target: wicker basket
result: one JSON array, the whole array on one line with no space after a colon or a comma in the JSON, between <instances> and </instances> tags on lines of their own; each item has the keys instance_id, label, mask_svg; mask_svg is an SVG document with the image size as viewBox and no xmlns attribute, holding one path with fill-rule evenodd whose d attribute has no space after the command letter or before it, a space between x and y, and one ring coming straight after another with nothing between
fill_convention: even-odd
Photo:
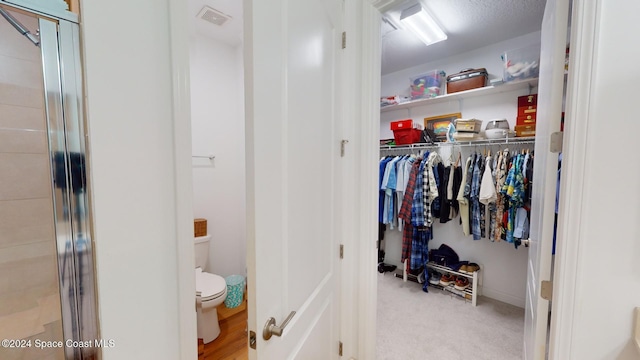
<instances>
[{"instance_id":1,"label":"wicker basket","mask_svg":"<svg viewBox=\"0 0 640 360\"><path fill-rule=\"evenodd\" d=\"M206 236L207 234L207 221L208 220L199 218L194 220L194 236L197 237Z\"/></svg>"}]
</instances>

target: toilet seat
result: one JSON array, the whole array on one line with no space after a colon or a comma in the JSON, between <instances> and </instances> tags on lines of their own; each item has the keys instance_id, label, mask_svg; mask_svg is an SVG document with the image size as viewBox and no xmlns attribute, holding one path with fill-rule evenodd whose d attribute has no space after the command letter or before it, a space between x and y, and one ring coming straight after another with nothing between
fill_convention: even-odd
<instances>
[{"instance_id":1,"label":"toilet seat","mask_svg":"<svg viewBox=\"0 0 640 360\"><path fill-rule=\"evenodd\" d=\"M221 276L204 272L198 268L196 271L196 292L200 292L200 295L203 302L213 300L225 295L227 291L226 281Z\"/></svg>"}]
</instances>

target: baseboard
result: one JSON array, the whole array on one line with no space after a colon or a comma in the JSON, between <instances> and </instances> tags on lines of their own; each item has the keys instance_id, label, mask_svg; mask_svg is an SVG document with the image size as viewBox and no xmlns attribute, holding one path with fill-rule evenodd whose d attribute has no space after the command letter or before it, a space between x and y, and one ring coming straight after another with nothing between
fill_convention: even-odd
<instances>
[{"instance_id":1,"label":"baseboard","mask_svg":"<svg viewBox=\"0 0 640 360\"><path fill-rule=\"evenodd\" d=\"M522 308L525 308L525 299L523 296L522 298L497 290L489 288L483 286L481 290L481 294L486 297L506 303Z\"/></svg>"}]
</instances>

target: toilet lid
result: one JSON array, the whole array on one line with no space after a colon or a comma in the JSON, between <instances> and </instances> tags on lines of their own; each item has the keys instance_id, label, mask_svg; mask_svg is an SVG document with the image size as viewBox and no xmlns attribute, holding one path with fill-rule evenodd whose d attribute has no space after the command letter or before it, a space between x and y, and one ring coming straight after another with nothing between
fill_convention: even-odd
<instances>
[{"instance_id":1,"label":"toilet lid","mask_svg":"<svg viewBox=\"0 0 640 360\"><path fill-rule=\"evenodd\" d=\"M224 279L220 276L213 274L202 272L196 272L196 291L201 293L201 297L203 300L209 298L215 298L221 296L226 290L226 283Z\"/></svg>"}]
</instances>

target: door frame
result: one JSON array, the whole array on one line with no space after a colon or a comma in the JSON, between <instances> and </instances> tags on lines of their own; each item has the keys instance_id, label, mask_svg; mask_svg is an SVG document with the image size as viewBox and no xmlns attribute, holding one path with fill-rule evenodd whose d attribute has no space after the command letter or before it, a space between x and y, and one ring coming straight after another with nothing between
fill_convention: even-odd
<instances>
[{"instance_id":1,"label":"door frame","mask_svg":"<svg viewBox=\"0 0 640 360\"><path fill-rule=\"evenodd\" d=\"M362 91L353 92L353 101L345 111L355 115L361 125L353 140L353 149L358 170L357 175L361 185L354 197L359 221L351 229L355 235L346 245L353 248L355 256L343 263L342 278L356 278L356 297L346 298L348 281L341 281L343 309L358 309L354 312L343 311L340 321L341 337L345 343L345 358L375 358L376 318L377 305L376 298L377 280L375 266L377 259L375 205L377 201L375 165L378 157L379 121L380 61L381 56L379 31L382 13L402 0L362 0L358 2L345 2L345 28L348 32L347 49L354 43L354 51L347 51L345 61L349 62L358 61L360 71L352 73ZM560 207L570 203L573 209L581 209L583 183L580 176L586 162L587 126L576 128L570 125L578 118L587 123L591 120L588 108L582 108L577 105L588 103L594 60L593 53L597 47L598 4L575 0L573 5L572 24L572 53L568 85L564 152L571 155L564 160L561 186ZM193 217L191 183L191 144L188 33L189 25L186 5L180 0L170 0L171 16L171 40L173 67L176 186L176 204L177 238L190 238ZM558 241L554 279L554 297L550 349L552 358L571 358L571 339L574 314L572 309L575 302L575 288L564 284L573 284L578 272L581 212L577 211L559 217ZM178 241L177 254L178 263L180 344L182 359L195 359L197 355L195 343L196 333L194 264L192 241Z\"/></svg>"},{"instance_id":2,"label":"door frame","mask_svg":"<svg viewBox=\"0 0 640 360\"><path fill-rule=\"evenodd\" d=\"M588 123L593 121L588 108L580 104L589 104L591 91L591 79L594 75L594 55L597 50L598 19L599 1L593 2L574 0L571 15L571 47L570 70L567 85L563 151L564 155L559 204L560 210L567 204L571 204L572 213L560 212L558 222L555 270L553 276L553 302L549 305L553 308L550 329L549 355L551 359L572 359L572 339L576 298L575 280L579 273L580 226L582 217L584 181L581 175L587 162L586 156ZM371 254L361 250L359 260L362 264L358 273L358 281L360 288L359 299L373 298L377 287L375 275L373 279L366 268L371 262ZM360 345L359 358L375 358L375 320L364 321L360 320L358 326ZM378 10L374 13L366 13L362 14L364 22L379 22L381 13L403 2L402 0L370 0L371 4ZM380 57L380 37L369 35L371 42L363 42L363 54ZM377 193L372 194L363 186L361 197L370 196L369 201L359 201L360 210L370 209L373 200L377 200ZM369 314L374 320L377 306L375 302L360 302L361 314ZM362 128L379 128L379 113L369 116L370 121ZM370 105L371 95L363 92L359 102L363 109ZM370 66L362 72L369 71L369 76L376 78L381 71ZM366 149L367 145L363 143L360 151L363 156L373 151L377 154L377 149ZM581 119L581 127L576 126L576 119ZM376 129L376 139L377 144L380 131ZM363 85L367 84L366 75L363 75ZM373 30L376 26L368 27L362 29ZM363 228L361 234L367 234ZM362 169L365 174L369 169ZM367 220L362 220L361 227ZM375 108L379 112L378 103Z\"/></svg>"},{"instance_id":3,"label":"door frame","mask_svg":"<svg viewBox=\"0 0 640 360\"><path fill-rule=\"evenodd\" d=\"M584 202L585 180L583 173L588 162L587 153L589 140L588 135L589 124L597 121L591 112L591 107L584 104L590 104L592 91L592 79L597 70L595 60L598 49L599 11L601 1L591 1L573 0L571 17L571 50L567 86L564 130L562 176L560 182L560 189L556 252L553 279L553 294L549 352L549 359L571 359L573 355L573 337L577 299L576 280L580 274L581 236L581 224L584 219L582 208L589 205ZM572 211L560 211L568 207L569 203Z\"/></svg>"},{"instance_id":4,"label":"door frame","mask_svg":"<svg viewBox=\"0 0 640 360\"><path fill-rule=\"evenodd\" d=\"M171 47L173 94L174 148L174 157L176 197L176 245L178 300L179 350L182 359L197 359L197 327L196 306L194 241L180 241L193 238L193 221L194 217L193 202L191 113L190 78L189 35L190 27L187 2L180 0L169 0L170 43Z\"/></svg>"}]
</instances>

